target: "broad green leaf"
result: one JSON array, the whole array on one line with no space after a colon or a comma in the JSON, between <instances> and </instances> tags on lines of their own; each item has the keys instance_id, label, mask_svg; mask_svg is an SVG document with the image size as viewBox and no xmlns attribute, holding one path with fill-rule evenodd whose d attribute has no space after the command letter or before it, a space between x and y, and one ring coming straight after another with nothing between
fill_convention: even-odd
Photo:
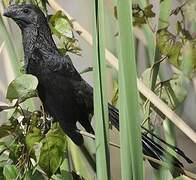
<instances>
[{"instance_id":1,"label":"broad green leaf","mask_svg":"<svg viewBox=\"0 0 196 180\"><path fill-rule=\"evenodd\" d=\"M69 37L72 37L72 33L70 25L68 21L64 18L58 18L55 23L55 29L62 34L63 34Z\"/></svg>"},{"instance_id":2,"label":"broad green leaf","mask_svg":"<svg viewBox=\"0 0 196 180\"><path fill-rule=\"evenodd\" d=\"M3 171L3 175L5 176L6 180L16 180L17 176L18 176L18 172L17 169L15 165L5 165Z\"/></svg>"},{"instance_id":3,"label":"broad green leaf","mask_svg":"<svg viewBox=\"0 0 196 180\"><path fill-rule=\"evenodd\" d=\"M42 144L39 161L38 163L42 169L46 172L49 177L53 175L57 170L60 166L62 162L66 148L66 142L64 137L64 133L59 129L51 129L47 134L45 138L42 140Z\"/></svg>"},{"instance_id":4,"label":"broad green leaf","mask_svg":"<svg viewBox=\"0 0 196 180\"><path fill-rule=\"evenodd\" d=\"M5 143L6 142L0 142L0 167L2 167L7 164L7 162L9 158L9 152L7 151L7 153L3 153L7 150L9 149L8 148Z\"/></svg>"},{"instance_id":5,"label":"broad green leaf","mask_svg":"<svg viewBox=\"0 0 196 180\"><path fill-rule=\"evenodd\" d=\"M67 158L68 158L68 156L66 157L65 158L62 163L60 167L60 171L63 178L69 180L73 179L72 176L71 172L70 171L69 163Z\"/></svg>"},{"instance_id":6,"label":"broad green leaf","mask_svg":"<svg viewBox=\"0 0 196 180\"><path fill-rule=\"evenodd\" d=\"M169 58L169 62L178 68L181 64L180 58L181 54L182 44L180 41L177 41L177 37L169 32L167 29L162 29L157 32L157 44L161 54L162 54L168 57Z\"/></svg>"},{"instance_id":7,"label":"broad green leaf","mask_svg":"<svg viewBox=\"0 0 196 180\"><path fill-rule=\"evenodd\" d=\"M22 145L15 140L15 141L12 142L9 146L10 151L9 158L10 159L15 163L17 163L18 159L18 157L20 157L23 145ZM18 134L19 136L19 133Z\"/></svg>"},{"instance_id":8,"label":"broad green leaf","mask_svg":"<svg viewBox=\"0 0 196 180\"><path fill-rule=\"evenodd\" d=\"M31 131L26 135L25 140L27 147L27 148L29 152L30 153L34 153L34 146L35 144L40 142L43 137L43 136L40 129L35 127L33 127L32 130L33 131Z\"/></svg>"},{"instance_id":9,"label":"broad green leaf","mask_svg":"<svg viewBox=\"0 0 196 180\"><path fill-rule=\"evenodd\" d=\"M6 96L6 98L10 100L11 101L15 99L18 99L20 103L21 102L24 101L29 98L35 97L36 95L36 90L38 83L38 81L36 77L32 75L26 74L25 74L18 77L9 84Z\"/></svg>"},{"instance_id":10,"label":"broad green leaf","mask_svg":"<svg viewBox=\"0 0 196 180\"><path fill-rule=\"evenodd\" d=\"M72 25L70 20L69 22L69 19L61 12L63 11L57 11L54 15L50 17L49 24L50 22L50 27L52 28L52 32L59 37L63 36L61 35L66 36L72 38L73 38L72 29Z\"/></svg>"},{"instance_id":11,"label":"broad green leaf","mask_svg":"<svg viewBox=\"0 0 196 180\"><path fill-rule=\"evenodd\" d=\"M70 150L71 158L73 162L73 169L82 176L85 177L86 180L90 180L92 179L91 177L92 175L88 168L86 168L86 161L84 160L89 158L86 158L86 154L81 153L80 149L69 139L67 139L69 148ZM90 167L94 170L95 173L96 170L95 163L93 160L91 165L91 162L89 162Z\"/></svg>"},{"instance_id":12,"label":"broad green leaf","mask_svg":"<svg viewBox=\"0 0 196 180\"><path fill-rule=\"evenodd\" d=\"M78 55L80 55L80 53L81 49L77 46L77 41L74 37L72 30L72 23L68 18L67 16L62 13L62 11L58 11L52 16L50 16L49 24L52 32L58 39L58 45L59 51L63 54L64 54L68 51Z\"/></svg>"},{"instance_id":13,"label":"broad green leaf","mask_svg":"<svg viewBox=\"0 0 196 180\"><path fill-rule=\"evenodd\" d=\"M25 175L24 180L45 180L44 176L38 171L36 170L34 173L33 170L31 170L27 171L27 173Z\"/></svg>"}]
</instances>

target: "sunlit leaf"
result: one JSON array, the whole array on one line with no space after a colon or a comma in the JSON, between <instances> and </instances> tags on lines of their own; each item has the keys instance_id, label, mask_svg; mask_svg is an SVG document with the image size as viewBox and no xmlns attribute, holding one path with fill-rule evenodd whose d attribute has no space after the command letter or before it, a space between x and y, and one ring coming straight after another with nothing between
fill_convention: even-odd
<instances>
[{"instance_id":1,"label":"sunlit leaf","mask_svg":"<svg viewBox=\"0 0 196 180\"><path fill-rule=\"evenodd\" d=\"M70 171L69 163L67 158L69 157L66 157L62 163L60 167L60 171L63 178L64 179L70 180L69 179L71 180L72 179L72 175Z\"/></svg>"},{"instance_id":2,"label":"sunlit leaf","mask_svg":"<svg viewBox=\"0 0 196 180\"><path fill-rule=\"evenodd\" d=\"M65 54L68 51L74 53L78 55L80 55L81 48L77 47L77 41L74 37L72 30L72 23L68 18L67 16L62 13L62 11L57 11L55 15L50 16L49 23L51 29L53 34L59 39L58 44L58 48L59 48L61 53Z\"/></svg>"},{"instance_id":3,"label":"sunlit leaf","mask_svg":"<svg viewBox=\"0 0 196 180\"><path fill-rule=\"evenodd\" d=\"M39 163L40 167L46 172L49 177L53 175L57 170L60 166L62 162L66 148L66 142L64 137L64 133L59 129L51 129L47 134L45 138L42 141L43 144L42 145L40 154Z\"/></svg>"},{"instance_id":4,"label":"sunlit leaf","mask_svg":"<svg viewBox=\"0 0 196 180\"><path fill-rule=\"evenodd\" d=\"M26 135L25 139L28 151L30 152L28 153L33 153L34 149L34 146L35 144L40 142L43 137L40 129L35 127L33 127L32 130L33 131L31 131Z\"/></svg>"},{"instance_id":5,"label":"sunlit leaf","mask_svg":"<svg viewBox=\"0 0 196 180\"><path fill-rule=\"evenodd\" d=\"M177 42L177 37L169 32L167 29L162 29L158 31L157 36L157 44L161 53L169 58L170 63L179 68L180 64L181 64L180 59L182 46L182 42L178 41Z\"/></svg>"},{"instance_id":6,"label":"sunlit leaf","mask_svg":"<svg viewBox=\"0 0 196 180\"><path fill-rule=\"evenodd\" d=\"M18 173L17 169L15 165L5 165L3 170L3 174L6 179L7 180L15 180L17 177Z\"/></svg>"},{"instance_id":7,"label":"sunlit leaf","mask_svg":"<svg viewBox=\"0 0 196 180\"><path fill-rule=\"evenodd\" d=\"M38 81L36 77L32 75L26 74L25 74L18 77L9 84L6 96L6 98L10 100L11 101L15 99L19 99L20 102L24 101L29 98L34 97L36 97L36 90L38 83Z\"/></svg>"}]
</instances>

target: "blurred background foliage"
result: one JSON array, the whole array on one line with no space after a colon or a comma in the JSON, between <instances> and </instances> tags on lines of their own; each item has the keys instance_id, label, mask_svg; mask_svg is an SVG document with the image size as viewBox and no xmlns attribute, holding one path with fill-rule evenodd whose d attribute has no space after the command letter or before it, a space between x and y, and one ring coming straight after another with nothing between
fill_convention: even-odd
<instances>
[{"instance_id":1,"label":"blurred background foliage","mask_svg":"<svg viewBox=\"0 0 196 180\"><path fill-rule=\"evenodd\" d=\"M51 117L45 113L42 106L37 97L36 86L37 88L37 80L34 76L24 74L23 53L21 46L21 42L17 37L19 32L14 29L15 28L11 22L2 16L3 9L7 7L10 3L33 3L39 6L48 18L49 25L58 48L62 54L70 53L73 59L80 59L88 48L84 49L78 40L83 31L74 30L74 23L78 19L71 19L61 10L65 8L63 1L60 6L62 9L56 9L56 4L49 0L18 0L14 1L8 0L3 0L1 4L0 31L1 43L0 47L1 59L3 59L2 72L5 72L0 80L0 91L2 100L0 106L1 113L0 142L0 179L44 179L48 178L55 179L96 179L96 166L105 167L101 162L96 161L95 156L97 152L92 138L86 137L85 142L86 148L80 149L73 144L64 134L57 123L51 121ZM103 67L105 62L103 47L108 49L121 60L118 50L120 42L123 38L120 32L120 28L126 28L133 23L134 43L135 47L126 50L135 54L137 66L137 76L152 90L174 111L182 117L195 131L196 127L195 122L190 120L195 119L196 97L195 93L196 85L196 78L195 74L196 66L196 0L179 1L174 4L171 0L149 1L141 0L132 4L132 21L128 23L120 24L121 12L120 6L117 1L108 0L104 1L104 9L99 10L101 18L105 20L104 28L100 29L97 33L105 34L105 43L102 44L102 49L93 51L94 55L102 51L103 55L102 59ZM149 102L148 98L141 95L139 101L139 105L140 111L135 113L141 124L174 145L178 144L191 157L193 161L196 161L195 153L196 145L186 137L178 130L176 135L176 127L167 119L165 115ZM125 98L120 105L118 100L119 94L118 73L112 65L107 64L106 69L107 75L99 77L108 80L107 92L108 96L103 101L110 99L113 105L122 108L122 104L125 104ZM119 155L120 150L110 146L110 162L111 168L107 171L111 175L111 179L120 179L121 175L120 167L120 160L116 159L115 155ZM157 173L150 173L149 166L145 165L145 171L148 172L149 179L172 179L169 171L163 170ZM89 72L101 67L92 66L88 63L78 70L84 73L84 77L91 75ZM114 128L110 127L109 140L119 143L119 137ZM94 4L85 2L88 6L91 15L89 20L93 21L97 18L93 12ZM196 174L195 164L188 166L185 162L185 167ZM130 75L136 76L130 68L130 74L121 75L122 79L130 78ZM129 142L131 137L121 134L121 138L126 138ZM138 134L133 135L132 139L140 140ZM133 173L127 166L123 171ZM143 174L142 168L140 168L137 174ZM126 153L126 149L121 148L122 153ZM76 60L78 66L83 63ZM110 179L108 173L104 179ZM99 82L95 82L97 87L99 87ZM131 87L126 86L128 92ZM109 157L106 157L104 161L108 161ZM96 116L96 119L105 118ZM89 55L87 59L93 59ZM189 114L192 108L192 116ZM101 127L103 124L95 125ZM71 3L68 0L65 4ZM6 104L4 96L7 98ZM96 94L101 93L98 90ZM95 34L93 39L96 40ZM186 145L190 146L189 150ZM140 156L139 152L136 156ZM115 166L112 164L119 164Z\"/></svg>"}]
</instances>

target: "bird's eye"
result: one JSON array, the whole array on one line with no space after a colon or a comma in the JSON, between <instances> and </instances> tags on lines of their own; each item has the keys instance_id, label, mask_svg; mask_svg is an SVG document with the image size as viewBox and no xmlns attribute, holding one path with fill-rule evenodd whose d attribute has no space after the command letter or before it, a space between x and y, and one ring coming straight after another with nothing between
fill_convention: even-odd
<instances>
[{"instance_id":1,"label":"bird's eye","mask_svg":"<svg viewBox=\"0 0 196 180\"><path fill-rule=\"evenodd\" d=\"M23 9L23 11L25 14L29 13L29 10L27 9Z\"/></svg>"}]
</instances>

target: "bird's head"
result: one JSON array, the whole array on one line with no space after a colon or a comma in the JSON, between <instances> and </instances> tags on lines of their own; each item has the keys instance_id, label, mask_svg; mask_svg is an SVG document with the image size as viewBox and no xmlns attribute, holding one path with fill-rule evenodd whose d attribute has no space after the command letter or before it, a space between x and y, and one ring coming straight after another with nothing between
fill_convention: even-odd
<instances>
[{"instance_id":1,"label":"bird's head","mask_svg":"<svg viewBox=\"0 0 196 180\"><path fill-rule=\"evenodd\" d=\"M45 19L46 19L44 14L37 6L30 4L22 4L18 5L14 4L16 5L10 5L5 11L3 15L7 17L12 18L19 26L22 29L27 28L25 27L39 26L39 24L44 23Z\"/></svg>"}]
</instances>

